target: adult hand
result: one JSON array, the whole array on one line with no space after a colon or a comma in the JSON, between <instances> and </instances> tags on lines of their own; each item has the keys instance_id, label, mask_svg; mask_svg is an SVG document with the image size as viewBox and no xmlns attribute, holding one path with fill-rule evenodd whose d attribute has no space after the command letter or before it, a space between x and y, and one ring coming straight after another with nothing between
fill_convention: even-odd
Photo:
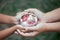
<instances>
[{"instance_id":1,"label":"adult hand","mask_svg":"<svg viewBox=\"0 0 60 40\"><path fill-rule=\"evenodd\" d=\"M35 8L30 8L25 10L23 10L29 13L30 12L34 13L37 17L38 15L38 17L40 20L41 21L47 22L45 21L47 21L44 16L45 16L45 13Z\"/></svg>"},{"instance_id":2,"label":"adult hand","mask_svg":"<svg viewBox=\"0 0 60 40\"><path fill-rule=\"evenodd\" d=\"M21 31L17 30L19 34L21 34L22 36L27 36L28 37L28 36L31 36L31 37L36 35L40 33L43 32L44 28L41 27L44 23L41 22L45 22L45 20L42 20L44 13L36 9L31 8L23 11L25 11L24 13L29 13L29 12L32 12L35 13L36 16L38 16L38 17L41 23L34 27L25 27L26 30L21 30ZM31 31L33 31L32 33ZM40 28L42 28L40 29ZM33 35L31 36L31 35ZM28 29L28 30L27 29Z\"/></svg>"},{"instance_id":3,"label":"adult hand","mask_svg":"<svg viewBox=\"0 0 60 40\"><path fill-rule=\"evenodd\" d=\"M39 24L35 27L26 27L24 28L25 30L18 31L20 30L17 31L18 33L19 34L26 37L33 37L45 31L46 31L46 25L45 24L47 23L41 23ZM26 31L26 29L27 29L27 30Z\"/></svg>"}]
</instances>

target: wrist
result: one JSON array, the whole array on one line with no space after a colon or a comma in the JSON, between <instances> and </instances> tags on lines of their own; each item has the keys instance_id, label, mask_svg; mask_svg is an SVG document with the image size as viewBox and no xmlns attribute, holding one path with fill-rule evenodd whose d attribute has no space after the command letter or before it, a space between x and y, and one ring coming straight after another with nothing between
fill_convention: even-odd
<instances>
[{"instance_id":1,"label":"wrist","mask_svg":"<svg viewBox=\"0 0 60 40\"><path fill-rule=\"evenodd\" d=\"M42 27L41 26L40 31L45 32L48 30L47 27L47 23L44 23Z\"/></svg>"},{"instance_id":2,"label":"wrist","mask_svg":"<svg viewBox=\"0 0 60 40\"><path fill-rule=\"evenodd\" d=\"M46 32L47 30L46 23L44 23L40 24L37 28L38 30L36 31L42 32ZM36 29L35 28L35 30L36 30Z\"/></svg>"},{"instance_id":3,"label":"wrist","mask_svg":"<svg viewBox=\"0 0 60 40\"><path fill-rule=\"evenodd\" d=\"M12 24L16 24L17 22L16 18L14 17L16 16L11 16L10 19L10 23Z\"/></svg>"},{"instance_id":4,"label":"wrist","mask_svg":"<svg viewBox=\"0 0 60 40\"><path fill-rule=\"evenodd\" d=\"M18 27L17 26L13 26L13 27L15 30L15 32L17 28L18 30Z\"/></svg>"},{"instance_id":5,"label":"wrist","mask_svg":"<svg viewBox=\"0 0 60 40\"><path fill-rule=\"evenodd\" d=\"M46 30L45 31L47 32L52 30L54 28L52 27L51 27L50 23L46 23L45 26Z\"/></svg>"},{"instance_id":6,"label":"wrist","mask_svg":"<svg viewBox=\"0 0 60 40\"><path fill-rule=\"evenodd\" d=\"M14 27L15 29L19 29L19 25L15 25Z\"/></svg>"},{"instance_id":7,"label":"wrist","mask_svg":"<svg viewBox=\"0 0 60 40\"><path fill-rule=\"evenodd\" d=\"M25 28L19 25L15 25L17 26L13 26L17 29L21 29L20 30Z\"/></svg>"},{"instance_id":8,"label":"wrist","mask_svg":"<svg viewBox=\"0 0 60 40\"><path fill-rule=\"evenodd\" d=\"M42 31L45 32L47 31L47 26L45 22L44 25L42 27Z\"/></svg>"},{"instance_id":9,"label":"wrist","mask_svg":"<svg viewBox=\"0 0 60 40\"><path fill-rule=\"evenodd\" d=\"M44 14L42 18L41 17L42 22L48 22L48 20L46 16L46 14Z\"/></svg>"}]
</instances>

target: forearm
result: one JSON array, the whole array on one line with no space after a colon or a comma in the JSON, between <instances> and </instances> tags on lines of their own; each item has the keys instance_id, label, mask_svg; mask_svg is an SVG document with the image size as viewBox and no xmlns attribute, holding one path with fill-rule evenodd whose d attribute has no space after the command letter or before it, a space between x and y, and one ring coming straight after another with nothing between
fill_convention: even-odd
<instances>
[{"instance_id":1,"label":"forearm","mask_svg":"<svg viewBox=\"0 0 60 40\"><path fill-rule=\"evenodd\" d=\"M51 32L55 31L56 32L60 32L60 22L55 22L57 23L46 23L46 25L47 31L51 31Z\"/></svg>"},{"instance_id":2,"label":"forearm","mask_svg":"<svg viewBox=\"0 0 60 40\"><path fill-rule=\"evenodd\" d=\"M60 8L54 10L50 12L49 12L44 15L43 20L45 20L47 22L54 22L60 20Z\"/></svg>"},{"instance_id":3,"label":"forearm","mask_svg":"<svg viewBox=\"0 0 60 40\"><path fill-rule=\"evenodd\" d=\"M14 33L17 28L18 27L14 26L13 27L5 29L5 30L0 31L0 40L4 39L5 38Z\"/></svg>"},{"instance_id":4,"label":"forearm","mask_svg":"<svg viewBox=\"0 0 60 40\"><path fill-rule=\"evenodd\" d=\"M0 23L3 23L14 24L13 22L14 16L10 16L2 14L0 14Z\"/></svg>"}]
</instances>

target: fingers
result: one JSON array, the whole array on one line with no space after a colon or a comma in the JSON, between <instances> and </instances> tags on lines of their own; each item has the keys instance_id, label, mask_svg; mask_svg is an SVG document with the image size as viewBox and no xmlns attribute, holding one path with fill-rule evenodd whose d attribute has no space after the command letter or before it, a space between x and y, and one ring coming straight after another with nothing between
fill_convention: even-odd
<instances>
[{"instance_id":1,"label":"fingers","mask_svg":"<svg viewBox=\"0 0 60 40\"><path fill-rule=\"evenodd\" d=\"M37 35L38 33L39 35L39 32L35 32L37 31L33 32L25 33L20 31L19 34L26 37L33 37Z\"/></svg>"},{"instance_id":2,"label":"fingers","mask_svg":"<svg viewBox=\"0 0 60 40\"><path fill-rule=\"evenodd\" d=\"M30 8L23 11L32 12L34 12L38 9L34 8Z\"/></svg>"},{"instance_id":3,"label":"fingers","mask_svg":"<svg viewBox=\"0 0 60 40\"><path fill-rule=\"evenodd\" d=\"M40 23L36 26L32 27L25 27L25 32L34 31L38 31L42 29L44 24L46 23Z\"/></svg>"},{"instance_id":4,"label":"fingers","mask_svg":"<svg viewBox=\"0 0 60 40\"><path fill-rule=\"evenodd\" d=\"M36 31L34 27L33 28L31 27L23 27L19 25L18 26L17 32L18 31L19 33L19 31L23 32L27 32Z\"/></svg>"},{"instance_id":5,"label":"fingers","mask_svg":"<svg viewBox=\"0 0 60 40\"><path fill-rule=\"evenodd\" d=\"M14 33L16 34L20 34L20 30L22 32L25 32L25 30L21 30L17 29Z\"/></svg>"},{"instance_id":6,"label":"fingers","mask_svg":"<svg viewBox=\"0 0 60 40\"><path fill-rule=\"evenodd\" d=\"M25 32L33 31L37 31L36 27L26 27L25 30Z\"/></svg>"},{"instance_id":7,"label":"fingers","mask_svg":"<svg viewBox=\"0 0 60 40\"><path fill-rule=\"evenodd\" d=\"M18 34L18 32L16 31L13 33Z\"/></svg>"},{"instance_id":8,"label":"fingers","mask_svg":"<svg viewBox=\"0 0 60 40\"><path fill-rule=\"evenodd\" d=\"M32 32L29 32L25 33L21 31L18 29L16 29L18 30L14 32L19 35L21 35L27 37L33 37L37 35L38 34L40 33L36 31Z\"/></svg>"},{"instance_id":9,"label":"fingers","mask_svg":"<svg viewBox=\"0 0 60 40\"><path fill-rule=\"evenodd\" d=\"M17 25L18 29L22 32L26 32L37 31L41 30L42 32L43 25L46 23L40 23L36 26L32 27L22 27L21 25Z\"/></svg>"},{"instance_id":10,"label":"fingers","mask_svg":"<svg viewBox=\"0 0 60 40\"><path fill-rule=\"evenodd\" d=\"M35 31L33 32L26 32L28 33L21 32L18 28L17 31L15 33L22 36L27 37L34 37L40 33L40 32Z\"/></svg>"},{"instance_id":11,"label":"fingers","mask_svg":"<svg viewBox=\"0 0 60 40\"><path fill-rule=\"evenodd\" d=\"M17 26L19 30L25 30L25 27L24 27L20 25L16 25L16 28Z\"/></svg>"}]
</instances>

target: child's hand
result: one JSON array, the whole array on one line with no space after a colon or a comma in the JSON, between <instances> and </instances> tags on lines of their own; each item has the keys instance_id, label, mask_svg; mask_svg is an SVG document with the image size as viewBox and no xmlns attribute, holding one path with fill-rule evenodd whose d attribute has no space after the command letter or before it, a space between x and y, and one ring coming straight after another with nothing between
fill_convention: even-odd
<instances>
[{"instance_id":1,"label":"child's hand","mask_svg":"<svg viewBox=\"0 0 60 40\"><path fill-rule=\"evenodd\" d=\"M18 24L18 23L17 19L13 16L13 18L12 16L10 20L12 21L9 21L13 24Z\"/></svg>"}]
</instances>

